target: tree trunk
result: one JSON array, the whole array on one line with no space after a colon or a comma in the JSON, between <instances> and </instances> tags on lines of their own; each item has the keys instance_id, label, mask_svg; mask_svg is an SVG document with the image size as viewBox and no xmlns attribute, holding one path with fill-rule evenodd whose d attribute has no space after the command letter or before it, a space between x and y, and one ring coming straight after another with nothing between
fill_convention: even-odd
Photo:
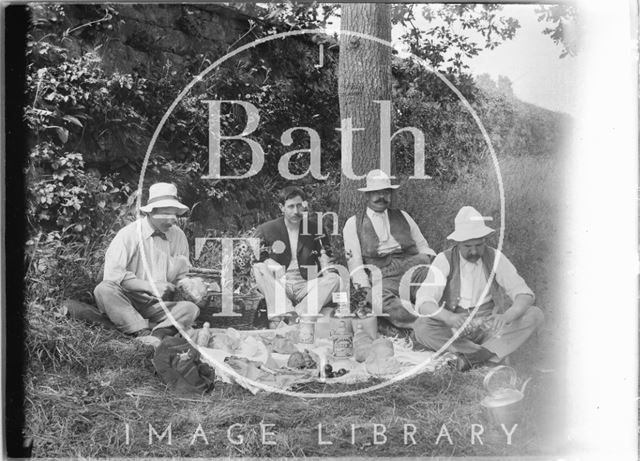
<instances>
[{"instance_id":1,"label":"tree trunk","mask_svg":"<svg viewBox=\"0 0 640 461\"><path fill-rule=\"evenodd\" d=\"M341 34L340 41L338 84L340 109L342 123L351 118L353 128L363 128L365 131L353 131L352 170L355 175L362 176L372 169L381 168L380 153L380 105L375 100L391 100L391 48L363 37ZM390 5L381 3L346 3L341 5L341 30L357 32L377 37L387 41L391 41ZM344 166L341 175L339 213L341 223L360 209L364 202L364 195L356 189L364 184L364 179L354 180L346 176Z\"/></svg>"}]
</instances>

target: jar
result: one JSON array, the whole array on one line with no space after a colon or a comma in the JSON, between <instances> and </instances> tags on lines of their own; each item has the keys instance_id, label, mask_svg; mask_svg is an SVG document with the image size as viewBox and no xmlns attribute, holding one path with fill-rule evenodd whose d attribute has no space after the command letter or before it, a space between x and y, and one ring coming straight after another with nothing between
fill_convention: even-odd
<instances>
[{"instance_id":1,"label":"jar","mask_svg":"<svg viewBox=\"0 0 640 461\"><path fill-rule=\"evenodd\" d=\"M311 318L303 316L300 321L299 325L299 329L298 342L305 344L314 344L315 340L315 326L316 322L314 318Z\"/></svg>"}]
</instances>

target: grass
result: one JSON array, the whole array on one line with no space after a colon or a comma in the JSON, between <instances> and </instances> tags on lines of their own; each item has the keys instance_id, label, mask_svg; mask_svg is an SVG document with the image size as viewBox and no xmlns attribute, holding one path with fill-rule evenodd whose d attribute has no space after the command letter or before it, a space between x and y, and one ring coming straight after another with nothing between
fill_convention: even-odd
<instances>
[{"instance_id":1,"label":"grass","mask_svg":"<svg viewBox=\"0 0 640 461\"><path fill-rule=\"evenodd\" d=\"M274 394L259 394L255 396L236 386L219 384L210 396L181 398L169 393L154 375L150 350L133 342L117 332L90 328L70 320L58 319L48 335L32 330L29 352L32 357L26 391L29 435L34 441L34 455L42 457L172 456L411 456L510 455L540 452L543 440L534 429L536 411L544 390L536 383L527 404L525 422L515 434L511 446L506 444L504 435L490 427L478 403L483 396L482 381L485 370L476 370L466 374L445 370L419 376L376 392L348 398L326 400L302 399ZM148 445L148 423L160 434L171 424L172 445L158 441ZM260 423L273 425L275 445L262 445ZM374 424L384 425L388 439L384 445L373 445ZM470 443L472 423L484 425L483 445ZM234 445L227 440L227 430L234 424L242 424L232 434L244 436L244 444ZM305 392L344 390L347 386L305 385ZM404 444L404 424L416 426L415 444ZM447 426L453 445L444 439L436 447L435 442L443 424ZM200 438L192 445L191 440L199 425L203 426L209 445ZM318 445L318 424L323 424L323 439L331 441L332 445ZM351 443L351 424L356 424L355 443ZM125 444L126 423L130 429L130 444ZM64 337L63 341L51 340L55 337Z\"/></svg>"},{"instance_id":2,"label":"grass","mask_svg":"<svg viewBox=\"0 0 640 461\"><path fill-rule=\"evenodd\" d=\"M558 223L560 215L561 179L559 173L562 169L557 158L541 156L537 157L509 157L499 158L499 162L504 189L505 205L505 229L503 251L534 291L541 306L548 312L554 307L554 300L549 282L556 279L553 272L556 265L554 243L558 241L559 234ZM463 205L473 206L484 215L494 219L486 224L498 231L500 222L500 198L496 171L488 160L453 184L444 185L435 180L430 182L408 180L404 187L399 190L398 203L406 204L405 208L418 223L429 243L437 251L442 251L450 245L446 238L454 229L454 217ZM498 246L497 233L489 239L492 246Z\"/></svg>"},{"instance_id":3,"label":"grass","mask_svg":"<svg viewBox=\"0 0 640 461\"><path fill-rule=\"evenodd\" d=\"M558 178L549 174L559 170L549 158L501 160L507 200L507 221L504 250L537 294L539 305L547 311L547 327L514 355L514 366L521 377L533 376L525 402L523 420L509 446L502 430L491 427L479 403L483 395L482 381L486 368L462 374L448 369L415 377L377 391L350 398L330 399L303 399L273 394L253 395L237 386L220 384L206 397L180 397L169 393L154 374L151 351L121 334L69 320L56 310L56 300L38 298L28 303L27 352L30 360L25 381L27 436L34 440L34 457L174 457L255 456L275 457L340 456L382 457L397 456L501 456L559 454L565 449L562 419L562 373L541 373L535 364L558 353L553 346L557 306L554 302L553 247L549 244L556 238ZM418 221L431 245L438 250L444 249L446 235L451 232L456 211L464 204L474 205L483 213L498 218L497 188L488 165L454 185L429 184L426 188L410 183L401 189L400 200ZM148 445L150 423L160 435L171 423L172 445L165 439ZM263 445L260 424L273 424L275 445ZM337 391L346 387L316 383L303 386L306 392ZM374 445L373 431L376 424L386 427L387 443ZM415 443L404 444L404 424L416 426ZM471 442L472 423L483 425L482 444ZM243 443L235 446L227 438L227 430L235 423L233 435L243 435ZM191 445L192 437L201 424L209 445L200 437ZM323 439L333 443L329 445L318 444L318 424L323 424ZM435 444L444 423L450 435L452 444L444 437ZM130 427L130 444L125 443L126 423ZM351 424L355 424L355 443L351 442Z\"/></svg>"}]
</instances>

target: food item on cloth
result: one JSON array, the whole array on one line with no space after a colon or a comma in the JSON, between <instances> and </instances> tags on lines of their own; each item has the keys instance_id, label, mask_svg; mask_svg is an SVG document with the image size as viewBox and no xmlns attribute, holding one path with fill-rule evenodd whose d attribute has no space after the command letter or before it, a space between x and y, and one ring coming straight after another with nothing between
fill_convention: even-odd
<instances>
[{"instance_id":1,"label":"food item on cloth","mask_svg":"<svg viewBox=\"0 0 640 461\"><path fill-rule=\"evenodd\" d=\"M317 362L309 351L305 350L304 352L296 352L290 355L287 365L291 368L302 369L311 369L316 368Z\"/></svg>"},{"instance_id":2,"label":"food item on cloth","mask_svg":"<svg viewBox=\"0 0 640 461\"><path fill-rule=\"evenodd\" d=\"M385 358L394 356L394 347L392 341L386 338L380 338L372 342L367 360L372 356L379 358Z\"/></svg>"},{"instance_id":3,"label":"food item on cloth","mask_svg":"<svg viewBox=\"0 0 640 461\"><path fill-rule=\"evenodd\" d=\"M199 346L207 347L209 343L211 335L209 330L210 324L207 322L205 322L201 330L197 330L197 335L194 339L194 342Z\"/></svg>"},{"instance_id":4,"label":"food item on cloth","mask_svg":"<svg viewBox=\"0 0 640 461\"><path fill-rule=\"evenodd\" d=\"M292 354L299 351L298 350L294 343L289 339L281 336L277 336L274 340L272 344L273 352L284 354Z\"/></svg>"},{"instance_id":5,"label":"food item on cloth","mask_svg":"<svg viewBox=\"0 0 640 461\"><path fill-rule=\"evenodd\" d=\"M344 368L340 368L339 370L334 371L332 365L330 364L326 364L324 368L324 376L327 378L333 378L340 377L348 373L349 372L348 370Z\"/></svg>"},{"instance_id":6,"label":"food item on cloth","mask_svg":"<svg viewBox=\"0 0 640 461\"><path fill-rule=\"evenodd\" d=\"M202 301L207 293L208 288L203 279L199 277L195 277L191 278L184 278L178 281L177 285L180 297L186 300L197 304Z\"/></svg>"},{"instance_id":7,"label":"food item on cloth","mask_svg":"<svg viewBox=\"0 0 640 461\"><path fill-rule=\"evenodd\" d=\"M366 359L365 366L368 373L374 376L385 376L397 374L400 370L400 364L398 360L393 357L377 357L372 354Z\"/></svg>"},{"instance_id":8,"label":"food item on cloth","mask_svg":"<svg viewBox=\"0 0 640 461\"><path fill-rule=\"evenodd\" d=\"M255 381L268 374L266 372L260 369L261 363L247 359L242 357L230 356L223 361L232 368L239 374L247 378Z\"/></svg>"},{"instance_id":9,"label":"food item on cloth","mask_svg":"<svg viewBox=\"0 0 640 461\"><path fill-rule=\"evenodd\" d=\"M300 352L296 352L292 354L291 355L287 363L287 366L291 368L301 369L305 367L306 362L304 356L304 354Z\"/></svg>"},{"instance_id":10,"label":"food item on cloth","mask_svg":"<svg viewBox=\"0 0 640 461\"><path fill-rule=\"evenodd\" d=\"M225 352L233 354L240 348L242 342L240 338L238 338L231 336L227 333L215 333L217 334L212 334L209 340L208 347L225 351Z\"/></svg>"},{"instance_id":11,"label":"food item on cloth","mask_svg":"<svg viewBox=\"0 0 640 461\"><path fill-rule=\"evenodd\" d=\"M360 363L364 362L370 353L373 340L363 329L362 325L358 325L356 333L353 340L354 356L355 360Z\"/></svg>"},{"instance_id":12,"label":"food item on cloth","mask_svg":"<svg viewBox=\"0 0 640 461\"><path fill-rule=\"evenodd\" d=\"M259 346L260 344L258 340L251 336L248 336L243 340L238 349L237 353L242 356L249 357L254 357L259 351Z\"/></svg>"}]
</instances>

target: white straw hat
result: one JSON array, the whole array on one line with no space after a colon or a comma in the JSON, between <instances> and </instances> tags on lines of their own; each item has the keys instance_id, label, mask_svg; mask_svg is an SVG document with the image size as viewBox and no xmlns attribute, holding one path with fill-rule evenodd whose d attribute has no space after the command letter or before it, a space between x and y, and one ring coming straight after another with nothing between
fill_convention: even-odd
<instances>
[{"instance_id":1,"label":"white straw hat","mask_svg":"<svg viewBox=\"0 0 640 461\"><path fill-rule=\"evenodd\" d=\"M179 209L178 215L183 215L189 208L178 201L177 196L177 189L175 185L168 183L157 183L150 186L149 191L149 198L146 206L143 206L139 209L144 212L149 213L155 208L173 207Z\"/></svg>"},{"instance_id":2,"label":"white straw hat","mask_svg":"<svg viewBox=\"0 0 640 461\"><path fill-rule=\"evenodd\" d=\"M389 189L397 189L400 185L392 185L390 178L385 172L379 169L374 169L369 172L366 177L366 187L361 188L357 189L362 192L368 192Z\"/></svg>"},{"instance_id":3,"label":"white straw hat","mask_svg":"<svg viewBox=\"0 0 640 461\"><path fill-rule=\"evenodd\" d=\"M470 206L463 206L455 217L455 231L449 235L448 239L459 242L463 242L469 240L485 237L495 231L491 228L485 225L484 220L485 218L474 208Z\"/></svg>"}]
</instances>

